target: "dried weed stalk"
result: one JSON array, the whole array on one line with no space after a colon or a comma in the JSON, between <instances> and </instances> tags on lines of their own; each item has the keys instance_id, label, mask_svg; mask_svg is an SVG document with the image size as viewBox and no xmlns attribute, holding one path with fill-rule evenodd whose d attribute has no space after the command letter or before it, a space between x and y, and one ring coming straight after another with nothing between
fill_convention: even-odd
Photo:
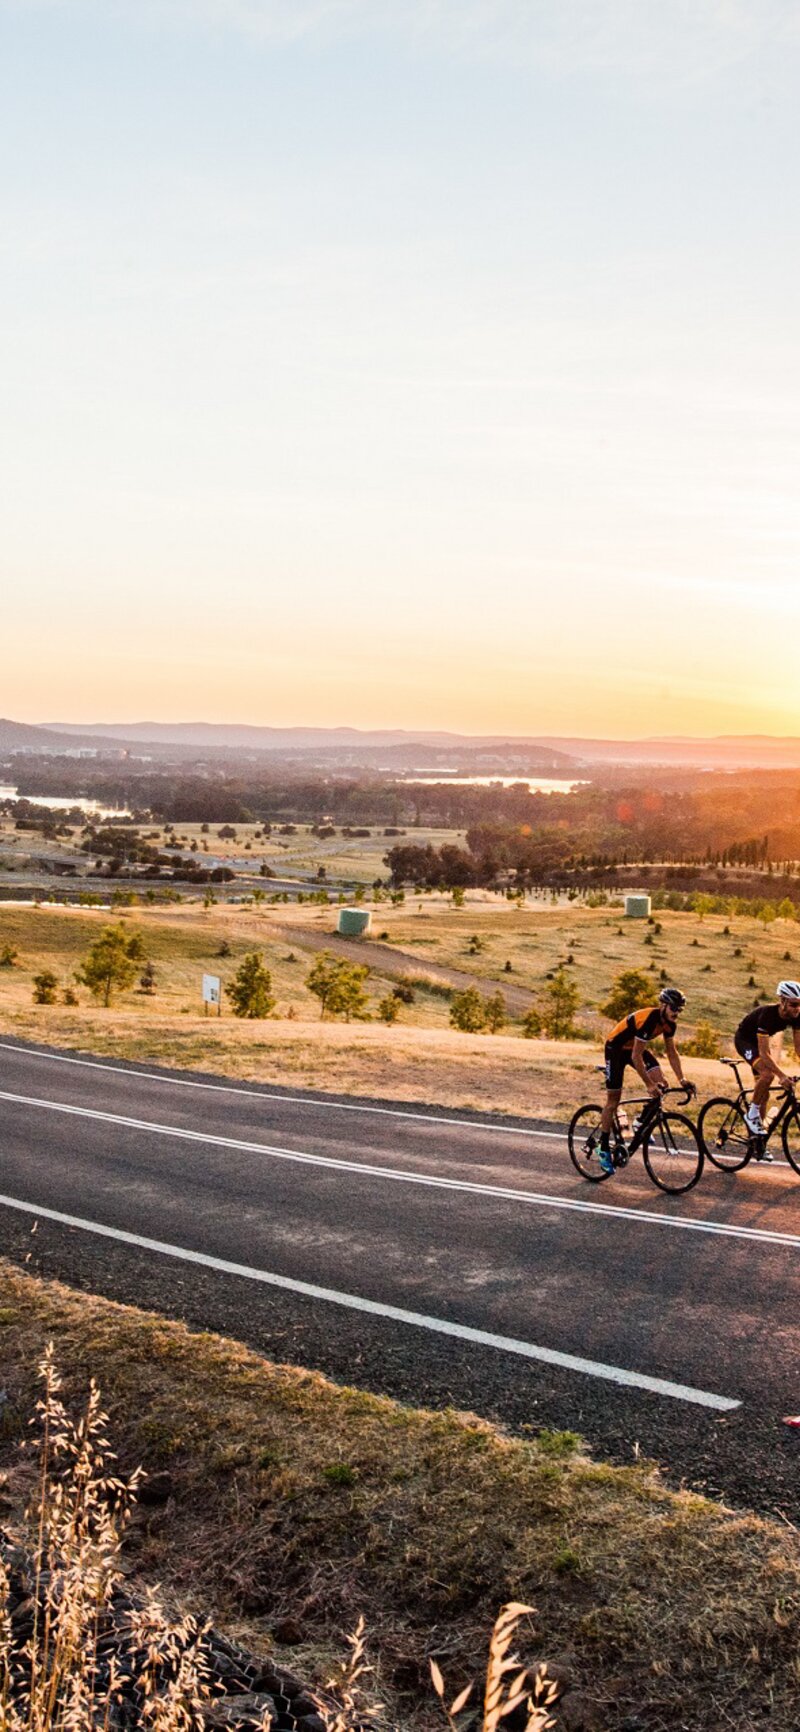
<instances>
[{"instance_id":1,"label":"dried weed stalk","mask_svg":"<svg viewBox=\"0 0 800 1732\"><path fill-rule=\"evenodd\" d=\"M0 1732L109 1732L132 1719L145 1732L198 1732L205 1722L212 1695L202 1644L208 1626L199 1627L193 1618L169 1621L152 1591L137 1605L126 1597L123 1627L111 1615L112 1598L121 1581L120 1550L141 1474L123 1480L108 1470L112 1461L99 1392L93 1380L84 1414L74 1422L60 1399L61 1383L50 1344L39 1366L44 1391L37 1405L39 1472L36 1498L27 1515L33 1538L24 1568L30 1577L27 1599L11 1604L9 1572L0 1557ZM526 1732L545 1732L555 1724L548 1712L558 1692L543 1668L533 1673L510 1651L517 1626L531 1608L511 1602L499 1614L490 1641L481 1732L502 1732L501 1723L524 1703L527 1709ZM341 1705L335 1712L320 1700L316 1705L328 1732L356 1732L367 1723L374 1728L383 1711L381 1705L367 1700L364 1683L373 1670L366 1658L364 1617L349 1640L350 1656L332 1685ZM431 1662L432 1682L451 1732L474 1692L471 1684L447 1707L442 1672ZM268 1732L270 1718L265 1713L261 1732Z\"/></svg>"},{"instance_id":2,"label":"dried weed stalk","mask_svg":"<svg viewBox=\"0 0 800 1732\"><path fill-rule=\"evenodd\" d=\"M499 1732L503 1720L525 1703L527 1711L525 1732L546 1732L556 1724L548 1711L557 1697L557 1686L548 1676L543 1665L533 1673L510 1649L521 1617L531 1614L533 1608L512 1601L502 1608L495 1623L491 1638L484 1694L482 1732ZM475 1686L470 1684L458 1694L448 1707L445 1698L445 1683L439 1667L431 1660L432 1682L451 1732L458 1732L457 1720L468 1706Z\"/></svg>"},{"instance_id":3,"label":"dried weed stalk","mask_svg":"<svg viewBox=\"0 0 800 1732\"><path fill-rule=\"evenodd\" d=\"M59 1396L61 1384L50 1345L39 1366L44 1391L37 1405L39 1471L36 1499L27 1516L33 1536L28 1603L10 1607L10 1574L0 1559L0 1727L3 1732L112 1732L123 1690L135 1696L140 1724L152 1732L191 1732L210 1696L200 1650L201 1633L192 1619L170 1624L152 1596L141 1609L130 1607L121 1650L117 1634L110 1637L112 1593L120 1581L120 1548L140 1476L137 1470L126 1482L108 1470L113 1458L106 1435L107 1418L93 1381L83 1417L73 1422Z\"/></svg>"}]
</instances>

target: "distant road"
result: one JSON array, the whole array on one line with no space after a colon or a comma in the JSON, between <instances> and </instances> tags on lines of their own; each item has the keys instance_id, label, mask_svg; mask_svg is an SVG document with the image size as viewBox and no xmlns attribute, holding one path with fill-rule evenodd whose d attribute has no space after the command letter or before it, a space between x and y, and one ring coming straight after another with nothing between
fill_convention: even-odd
<instances>
[{"instance_id":1,"label":"distant road","mask_svg":"<svg viewBox=\"0 0 800 1732\"><path fill-rule=\"evenodd\" d=\"M562 1130L552 1126L329 1097L67 1055L3 1039L0 1043L0 1253L68 1282L241 1338L272 1357L318 1367L337 1378L428 1405L470 1408L515 1427L548 1425L578 1430L596 1450L629 1461L635 1448L662 1461L674 1478L800 1520L796 1437L780 1421L800 1408L799 1323L800 1183L784 1165L729 1177L712 1173L686 1199L665 1199L650 1186L639 1163L599 1190L584 1185L570 1169Z\"/></svg>"}]
</instances>

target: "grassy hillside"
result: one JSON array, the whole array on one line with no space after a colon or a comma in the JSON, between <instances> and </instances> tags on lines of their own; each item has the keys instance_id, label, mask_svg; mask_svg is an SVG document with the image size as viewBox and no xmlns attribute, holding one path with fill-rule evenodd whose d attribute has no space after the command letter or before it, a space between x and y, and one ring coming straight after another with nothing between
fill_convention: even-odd
<instances>
[{"instance_id":1,"label":"grassy hillside","mask_svg":"<svg viewBox=\"0 0 800 1732\"><path fill-rule=\"evenodd\" d=\"M441 987L415 986L415 1003L402 1006L400 1024L320 1022L318 1003L303 984L314 956L309 941L335 929L335 909L188 903L172 908L139 907L115 916L142 933L157 976L152 997L135 987L104 1009L73 979L80 960L109 917L108 910L0 905L0 944L17 952L14 966L0 968L0 1030L44 1042L262 1080L293 1081L307 1086L525 1113L564 1114L580 1095L593 1094L607 1020L599 1010L618 971L636 966L652 976L654 994L663 974L682 985L689 998L686 1028L705 1018L726 1038L756 996L770 997L781 973L800 972L800 936L794 923L779 919L765 930L752 919L664 913L656 926L624 921L619 911L540 903L520 910L501 899L481 896L456 910L445 897L423 897L399 909L380 904L373 912L373 934L381 944L383 964L367 981L370 1015L392 988L401 953L419 960L419 981L430 963L468 973L484 993L497 983L523 986L545 1005L549 977L562 962L580 990L580 1042L522 1041L520 1022L510 1021L501 1035L464 1035L449 1028L449 999ZM230 980L244 953L260 947L272 975L277 1012L268 1021L236 1021L226 1005L222 1019L203 1017L200 990L204 970ZM59 1004L33 1005L33 976L49 968L59 980ZM689 1069L704 1089L724 1079L719 1067L691 1059ZM77 990L78 1006L63 1005L63 988Z\"/></svg>"},{"instance_id":2,"label":"grassy hillside","mask_svg":"<svg viewBox=\"0 0 800 1732\"><path fill-rule=\"evenodd\" d=\"M800 1599L800 1549L795 1532L664 1486L651 1463L611 1468L586 1459L571 1434L548 1433L520 1442L467 1415L424 1412L332 1384L318 1374L272 1365L240 1345L29 1276L6 1262L0 1265L0 1339L11 1406L2 1440L4 1522L18 1518L34 1470L29 1455L17 1452L33 1411L36 1361L52 1339L70 1404L83 1400L91 1373L100 1383L123 1470L138 1464L171 1477L167 1508L141 1508L126 1546L128 1567L140 1581L161 1580L170 1595L215 1617L262 1652L291 1624L293 1669L321 1677L362 1612L390 1726L432 1726L427 1661L434 1653L454 1688L481 1669L489 1626L500 1603L513 1597L537 1608L522 1640L527 1659L549 1657L572 1700L561 1726L602 1729L692 1727L694 1732L749 1732L763 1721L779 1732L795 1732L797 1699L796 1636Z\"/></svg>"}]
</instances>

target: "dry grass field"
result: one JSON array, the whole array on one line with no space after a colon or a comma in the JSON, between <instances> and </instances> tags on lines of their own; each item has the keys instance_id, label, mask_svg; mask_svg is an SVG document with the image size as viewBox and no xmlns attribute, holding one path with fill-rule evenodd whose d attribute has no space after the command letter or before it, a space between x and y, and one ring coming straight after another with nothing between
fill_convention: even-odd
<instances>
[{"instance_id":1,"label":"dry grass field","mask_svg":"<svg viewBox=\"0 0 800 1732\"><path fill-rule=\"evenodd\" d=\"M330 1090L520 1113L560 1116L597 1087L592 1067L599 1061L606 1022L599 1009L618 971L635 966L652 975L655 993L664 974L689 995L688 1028L705 1018L726 1038L756 996L769 998L781 973L800 971L800 935L794 922L778 920L765 930L753 919L663 913L655 926L623 920L619 910L536 902L520 909L501 898L478 894L457 910L445 896L415 897L396 909L382 902L373 911L373 936L380 944L386 967L372 972L367 984L371 1021L346 1024L320 1021L318 1004L303 984L320 937L335 932L334 908L222 904L206 909L197 900L168 908L142 906L113 915L141 934L157 978L152 996L134 987L104 1010L73 977L89 945L110 918L108 910L0 904L0 954L6 944L17 954L14 966L0 967L0 1030L20 1037L130 1058ZM377 1005L391 990L400 954L419 959L420 981L428 963L469 973L485 993L497 983L523 986L545 1004L549 975L563 962L579 988L581 1041L522 1040L520 1022L509 1022L501 1035L462 1034L450 1028L448 997L441 987L415 986L415 1004L402 1007L400 1024L387 1028L376 1019ZM222 1019L203 1017L200 990L204 970L229 981L242 957L255 947L262 950L273 979L276 1013L266 1021L238 1021L226 1008ZM59 980L59 1003L45 1007L33 1004L33 976L49 968ZM718 1065L692 1059L689 1069L704 1089L723 1079ZM80 1001L70 1008L60 1001L70 985Z\"/></svg>"},{"instance_id":2,"label":"dry grass field","mask_svg":"<svg viewBox=\"0 0 800 1732\"><path fill-rule=\"evenodd\" d=\"M170 1476L167 1507L141 1507L125 1542L124 1567L134 1584L161 1582L169 1603L211 1615L256 1652L273 1651L305 1679L323 1681L363 1613L376 1691L388 1707L381 1726L426 1732L438 1721L427 1662L437 1657L452 1693L483 1670L489 1630L500 1605L511 1598L536 1608L519 1633L525 1662L549 1661L565 1695L557 1732L632 1732L632 1727L747 1732L763 1725L789 1732L797 1726L797 1622L800 1605L800 1553L796 1531L665 1485L651 1462L612 1467L586 1459L574 1434L546 1431L516 1440L471 1415L416 1410L291 1367L275 1366L242 1345L25 1274L8 1262L0 1264L0 1332L9 1398L0 1446L3 1525L17 1527L36 1470L28 1442L41 1351L52 1340L69 1408L80 1409L92 1375L100 1385L122 1473L136 1466Z\"/></svg>"}]
</instances>

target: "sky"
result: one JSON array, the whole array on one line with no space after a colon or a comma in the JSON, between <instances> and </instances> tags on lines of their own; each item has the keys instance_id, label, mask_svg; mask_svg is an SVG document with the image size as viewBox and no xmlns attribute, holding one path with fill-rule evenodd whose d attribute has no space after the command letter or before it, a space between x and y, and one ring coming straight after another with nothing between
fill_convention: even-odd
<instances>
[{"instance_id":1,"label":"sky","mask_svg":"<svg viewBox=\"0 0 800 1732\"><path fill-rule=\"evenodd\" d=\"M798 213L800 10L783 0L0 0L0 581L4 626L0 713L26 721L224 720L279 725L445 728L478 733L619 735L800 731L800 698L791 651L800 622L800 217Z\"/></svg>"}]
</instances>

